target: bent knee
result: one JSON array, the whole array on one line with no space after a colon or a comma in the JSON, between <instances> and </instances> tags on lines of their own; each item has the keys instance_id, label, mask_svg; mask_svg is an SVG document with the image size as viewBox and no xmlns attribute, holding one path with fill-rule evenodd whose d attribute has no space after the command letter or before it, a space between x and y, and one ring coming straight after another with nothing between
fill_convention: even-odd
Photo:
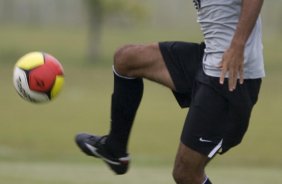
<instances>
[{"instance_id":1,"label":"bent knee","mask_svg":"<svg viewBox=\"0 0 282 184\"><path fill-rule=\"evenodd\" d=\"M117 49L114 55L114 67L116 71L120 74L125 76L129 76L130 71L133 66L133 63L129 62L131 61L134 54L134 45L125 45Z\"/></svg>"},{"instance_id":2,"label":"bent knee","mask_svg":"<svg viewBox=\"0 0 282 184\"><path fill-rule=\"evenodd\" d=\"M162 58L160 53L159 48L157 43L154 43L150 44L133 44L125 45L116 50L114 57L114 67L117 73L124 76L131 77L150 77L152 71L157 71L159 65L164 65L164 64L161 60Z\"/></svg>"}]
</instances>

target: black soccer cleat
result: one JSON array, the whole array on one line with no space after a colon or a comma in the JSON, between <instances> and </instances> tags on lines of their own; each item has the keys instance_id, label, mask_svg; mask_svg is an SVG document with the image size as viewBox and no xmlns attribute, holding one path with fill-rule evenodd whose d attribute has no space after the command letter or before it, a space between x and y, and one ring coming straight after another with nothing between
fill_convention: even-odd
<instances>
[{"instance_id":1,"label":"black soccer cleat","mask_svg":"<svg viewBox=\"0 0 282 184\"><path fill-rule=\"evenodd\" d=\"M76 136L75 140L78 146L81 150L82 151L89 156L91 156L102 159L115 173L119 175L124 174L126 173L129 167L130 159L129 155L127 154L121 157L115 157L113 153L109 152L107 148L105 143L107 138L107 136L99 136L83 133L77 135Z\"/></svg>"}]
</instances>

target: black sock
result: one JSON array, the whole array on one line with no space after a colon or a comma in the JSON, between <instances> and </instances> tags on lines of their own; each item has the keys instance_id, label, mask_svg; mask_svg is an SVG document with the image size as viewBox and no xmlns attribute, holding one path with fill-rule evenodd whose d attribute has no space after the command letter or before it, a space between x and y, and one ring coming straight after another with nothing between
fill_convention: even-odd
<instances>
[{"instance_id":1,"label":"black sock","mask_svg":"<svg viewBox=\"0 0 282 184\"><path fill-rule=\"evenodd\" d=\"M142 98L143 92L143 80L140 78L132 79L126 78L119 76L114 72L114 90L112 95L111 112L111 126L109 136L107 140L107 144L110 150L116 154L115 156L124 156L127 151L127 146L130 133L136 113Z\"/></svg>"}]
</instances>

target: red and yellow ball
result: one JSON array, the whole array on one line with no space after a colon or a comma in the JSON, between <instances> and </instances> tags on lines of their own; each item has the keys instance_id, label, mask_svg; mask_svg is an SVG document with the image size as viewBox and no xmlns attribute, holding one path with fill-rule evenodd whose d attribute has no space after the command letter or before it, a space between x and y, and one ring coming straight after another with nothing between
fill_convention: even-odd
<instances>
[{"instance_id":1,"label":"red and yellow ball","mask_svg":"<svg viewBox=\"0 0 282 184\"><path fill-rule=\"evenodd\" d=\"M43 52L32 52L25 55L19 59L15 65L13 75L13 80L14 86L19 95L24 99L30 102L37 103L47 102L53 100L60 92L64 83L64 74L63 67L57 59L51 55Z\"/></svg>"}]
</instances>

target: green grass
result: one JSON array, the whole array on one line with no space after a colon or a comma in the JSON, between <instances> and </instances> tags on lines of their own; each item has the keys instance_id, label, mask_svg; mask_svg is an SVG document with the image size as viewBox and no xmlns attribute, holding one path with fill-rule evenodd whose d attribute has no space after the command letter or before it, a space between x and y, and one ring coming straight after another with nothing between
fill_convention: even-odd
<instances>
[{"instance_id":1,"label":"green grass","mask_svg":"<svg viewBox=\"0 0 282 184\"><path fill-rule=\"evenodd\" d=\"M187 110L180 109L170 91L161 86L146 81L144 97L137 115L130 142L130 152L133 158L132 169L128 175L120 177L116 177L100 162L84 156L76 147L73 140L76 133L84 131L102 134L108 132L110 116L110 99L113 85L112 81L111 58L115 48L124 43L131 42L146 42L166 39L170 40L193 39L197 41L200 37L191 35L186 38L186 32L170 30L164 31L142 29L138 31L130 29L125 32L119 29L106 31L103 38L104 42L104 63L100 64L89 65L85 60L84 52L86 45L85 30L75 29L71 31L64 29L49 29L9 27L0 29L1 50L0 55L0 110L1 114L0 133L0 181L5 184L28 183L52 183L56 184L75 183L97 183L101 184L112 183L172 183L171 172L182 126ZM215 183L281 183L280 175L282 168L282 162L281 158L282 148L280 141L282 137L281 131L282 127L281 121L282 85L281 45L276 44L280 36L274 35L265 38L265 48L267 75L263 83L259 101L254 110L250 126L243 143L226 154L215 158L206 171ZM43 50L52 54L59 58L64 65L66 82L63 91L54 101L47 104L36 105L23 101L16 93L12 85L12 75L13 65L20 56L32 50ZM67 39L71 39L74 44L70 45Z\"/></svg>"},{"instance_id":2,"label":"green grass","mask_svg":"<svg viewBox=\"0 0 282 184\"><path fill-rule=\"evenodd\" d=\"M2 117L1 124L1 135L0 158L26 157L36 158L36 155L43 155L43 159L68 155L75 158L76 149L73 144L73 137L77 132L84 131L95 132L101 134L106 133L109 127L110 114L110 99L112 88L112 73L110 68L78 68L66 67L66 83L62 92L58 98L48 104L35 105L24 101L18 96L13 88L10 74L12 68L1 69L0 73L2 80L1 85L6 87L1 90L4 95L0 96ZM130 147L134 153L146 158L149 154L162 160L172 159L177 146L178 139L187 110L181 110L175 101L170 91L161 86L146 81L144 97L137 115L133 131ZM244 141L241 146L230 152L222 162L229 162L237 164L246 163L259 164L281 165L280 155L277 153L282 151L281 147L277 145L281 137L280 131L281 126L280 122L281 116L280 110L282 85L273 85L279 83L281 77L280 73L273 72L271 75L264 79L259 101L254 110L249 130ZM154 134L157 130L159 135Z\"/></svg>"},{"instance_id":3,"label":"green grass","mask_svg":"<svg viewBox=\"0 0 282 184\"><path fill-rule=\"evenodd\" d=\"M16 93L13 88L10 74L11 68L0 71L1 75L7 78L5 82L3 92L10 96L1 96L0 100L5 106L0 107L3 113L1 127L1 143L0 156L7 159L24 155L28 157L35 158L35 154L44 155L43 158L70 155L71 158L76 152L73 142L73 138L76 133L82 131L87 131L99 133L104 133L108 130L110 117L110 99L112 88L112 73L111 68L70 68L66 67L66 83L62 92L59 97L52 102L48 104L35 105L22 100ZM170 92L162 87L153 85L149 82L146 82L145 87L149 89L144 95L144 100L141 105L139 114L137 115L136 124L133 130L133 139L132 148L138 153L148 155L153 153L156 157L160 151L167 151L166 144L176 145L178 134L185 114L179 110ZM163 131L168 133L174 138L167 140L169 142L161 142L162 138L155 139L155 132L157 127L162 127ZM180 117L167 117L163 115L175 112ZM152 137L151 144L146 145L145 138ZM167 100L170 105L164 108ZM172 146L174 151L177 146ZM167 153L165 157L171 154ZM151 96L150 93L156 94ZM159 94L155 93L159 90Z\"/></svg>"},{"instance_id":4,"label":"green grass","mask_svg":"<svg viewBox=\"0 0 282 184\"><path fill-rule=\"evenodd\" d=\"M91 164L80 163L72 164L74 163L36 162L18 162L14 163L0 162L0 174L1 182L7 184L14 184L16 183L27 184L90 184L94 183L101 184L110 184L114 183L119 184L154 184L158 183L163 184L169 184L173 183L171 175L170 167L142 166L138 166L134 165L130 171L126 175L120 176L115 175L105 166L94 162ZM258 184L275 183L281 183L281 176L282 168L250 167L241 167L223 166L219 167L215 166L214 167L208 167L209 175L213 180L214 183L243 184L247 184L254 183Z\"/></svg>"},{"instance_id":5,"label":"green grass","mask_svg":"<svg viewBox=\"0 0 282 184\"><path fill-rule=\"evenodd\" d=\"M171 171L183 120L186 114L186 110L180 110L169 90L146 81L144 97L138 113L132 134L130 148L133 159L132 170L129 175L121 177L114 177L108 169L98 161L94 161L80 153L73 141L73 137L77 132L86 131L101 134L107 132L109 125L110 98L112 86L112 76L110 68L95 67L91 68L79 67L66 67L66 83L62 92L59 97L49 104L36 105L23 101L16 93L12 86L10 75L11 68L0 68L0 75L2 79L2 94L7 94L0 97L2 115L0 128L1 132L0 137L1 142L0 149L0 180L7 184L22 183L53 183L57 184L76 183L114 183L172 183ZM281 94L282 86L276 85L281 77L280 73L273 72L264 82L259 102L254 111L249 130L242 144L225 155L217 157L208 168L208 173L215 183L268 183L278 183L282 181L279 177L282 167L280 156L282 149L279 145L281 138L281 114L279 108L281 101Z\"/></svg>"}]
</instances>

